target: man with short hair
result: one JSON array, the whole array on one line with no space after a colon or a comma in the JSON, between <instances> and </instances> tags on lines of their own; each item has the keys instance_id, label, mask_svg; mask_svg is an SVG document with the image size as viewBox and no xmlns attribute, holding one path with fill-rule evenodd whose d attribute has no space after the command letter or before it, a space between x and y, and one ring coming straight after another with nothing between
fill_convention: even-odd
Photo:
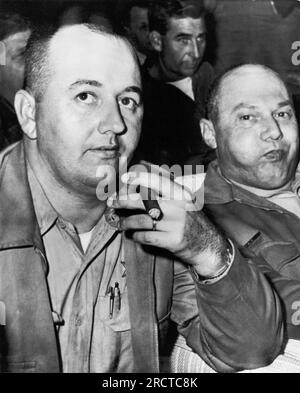
<instances>
[{"instance_id":1,"label":"man with short hair","mask_svg":"<svg viewBox=\"0 0 300 393\"><path fill-rule=\"evenodd\" d=\"M269 68L259 65L250 65L236 67L222 75L213 87L208 104L208 119L203 119L201 123L203 137L207 144L217 151L217 160L211 163L208 169L205 181L205 211L213 221L223 229L225 234L234 240L247 251L259 257L256 262L271 284L275 293L279 296L284 308L286 338L289 339L286 350L292 358L296 356L299 362L300 354L299 300L300 292L300 237L299 233L300 215L300 203L299 199L300 179L297 167L299 160L299 141L298 128L291 97L279 75ZM256 310L262 311L261 297L257 293ZM240 277L241 285L248 285L249 279L246 274ZM285 371L293 366L293 359L288 361ZM272 304L274 298L270 297L266 304ZM280 360L273 366L280 367Z\"/></svg>"},{"instance_id":2,"label":"man with short hair","mask_svg":"<svg viewBox=\"0 0 300 393\"><path fill-rule=\"evenodd\" d=\"M149 22L148 17L149 5L149 1L145 0L144 1L138 0L130 0L126 5L123 14L123 26L126 35L136 50L139 59L141 64L145 64L144 63L147 57L150 53L152 49L150 42L149 35Z\"/></svg>"},{"instance_id":3,"label":"man with short hair","mask_svg":"<svg viewBox=\"0 0 300 393\"><path fill-rule=\"evenodd\" d=\"M27 41L31 32L31 27L30 23L26 18L19 14L13 13L0 13L0 30L1 52L0 75L0 150L12 143L22 138L22 132L19 126L13 106L15 93L23 87L24 79L24 53Z\"/></svg>"},{"instance_id":4,"label":"man with short hair","mask_svg":"<svg viewBox=\"0 0 300 393\"><path fill-rule=\"evenodd\" d=\"M111 197L117 177L126 170L126 162L131 159L140 134L143 109L139 68L133 49L127 41L98 26L81 24L53 30L36 31L29 40L26 57L26 89L16 93L15 106L24 134L23 141L5 150L1 156L0 179L0 332L1 370L29 372L160 372L167 343L170 318L174 321L191 346L214 368L227 371L264 365L277 356L282 339L280 304L275 294L272 305L266 313L264 301L273 292L266 279L251 263L240 264L241 254L200 211L195 211L190 193L177 184L154 173L150 175L152 182L134 175L130 190L136 190L132 198ZM151 187L163 197L160 204L163 215L159 222L147 214L137 189L138 185ZM240 290L235 278L241 275L240 269L254 275L253 287ZM262 295L263 315L251 308L252 288ZM120 213L118 227L112 226L106 220L112 209L131 212L125 216ZM241 331L240 321L247 319L252 333ZM276 329L269 327L275 319ZM133 174L127 173L127 182Z\"/></svg>"},{"instance_id":5,"label":"man with short hair","mask_svg":"<svg viewBox=\"0 0 300 393\"><path fill-rule=\"evenodd\" d=\"M145 105L145 113L141 147L146 159L159 164L184 164L191 156L200 155L202 164L207 164L211 159L211 152L202 140L198 121L204 116L206 101L210 85L213 79L213 70L210 64L202 61L206 45L206 30L204 9L197 2L190 0L164 0L153 3L149 13L150 39L156 54L156 59L150 67L144 67Z\"/></svg>"}]
</instances>

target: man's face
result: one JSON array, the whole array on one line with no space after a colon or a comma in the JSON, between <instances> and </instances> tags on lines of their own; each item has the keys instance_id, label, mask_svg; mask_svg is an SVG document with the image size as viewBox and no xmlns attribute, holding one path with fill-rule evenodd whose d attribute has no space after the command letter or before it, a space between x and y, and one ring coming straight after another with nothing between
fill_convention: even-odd
<instances>
[{"instance_id":1,"label":"man's face","mask_svg":"<svg viewBox=\"0 0 300 393\"><path fill-rule=\"evenodd\" d=\"M94 33L81 26L73 26L62 29L52 40L49 51L50 70L52 74L42 101L38 104L36 117L38 136L38 148L41 159L52 175L64 186L77 192L94 193L99 180L95 175L99 167L105 183L115 182L115 174L118 168L120 158L131 158L139 139L143 109L141 98L141 85L138 67L128 46L124 41Z\"/></svg>"},{"instance_id":2,"label":"man's face","mask_svg":"<svg viewBox=\"0 0 300 393\"><path fill-rule=\"evenodd\" d=\"M170 18L168 24L168 31L162 38L162 49L160 56L162 64L167 74L169 74L172 79L180 79L191 76L196 72L202 60L206 44L206 30L203 18L195 19L188 17L183 19Z\"/></svg>"},{"instance_id":3,"label":"man's face","mask_svg":"<svg viewBox=\"0 0 300 393\"><path fill-rule=\"evenodd\" d=\"M9 36L2 41L5 47L5 65L0 65L0 81L1 89L0 94L7 98L13 105L14 97L16 92L23 87L24 79L24 72L25 64L24 55L25 49L28 39L30 35L30 30L25 31L16 33Z\"/></svg>"},{"instance_id":4,"label":"man's face","mask_svg":"<svg viewBox=\"0 0 300 393\"><path fill-rule=\"evenodd\" d=\"M142 8L134 6L130 12L130 32L131 38L134 44L139 51L146 54L151 48L149 37L149 32L148 11L146 8Z\"/></svg>"},{"instance_id":5,"label":"man's face","mask_svg":"<svg viewBox=\"0 0 300 393\"><path fill-rule=\"evenodd\" d=\"M253 66L250 66L237 70L223 81L221 88L219 100L219 119L216 127L217 150L221 171L226 177L246 185L262 189L275 189L284 186L293 178L298 156L298 131L294 111L287 91L283 84L277 77L261 68Z\"/></svg>"}]
</instances>

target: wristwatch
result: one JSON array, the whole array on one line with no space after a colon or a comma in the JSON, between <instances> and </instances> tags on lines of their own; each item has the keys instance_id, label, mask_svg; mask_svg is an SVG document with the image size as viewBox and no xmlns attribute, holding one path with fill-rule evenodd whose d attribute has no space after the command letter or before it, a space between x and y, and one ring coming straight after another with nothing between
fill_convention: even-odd
<instances>
[{"instance_id":1,"label":"wristwatch","mask_svg":"<svg viewBox=\"0 0 300 393\"><path fill-rule=\"evenodd\" d=\"M234 246L231 240L230 239L226 239L227 243L226 253L225 257L223 261L223 266L218 270L214 276L202 276L195 270L193 266L190 267L191 272L196 279L196 280L201 282L203 284L211 284L216 282L226 275L230 268L233 262L235 253L234 250Z\"/></svg>"}]
</instances>

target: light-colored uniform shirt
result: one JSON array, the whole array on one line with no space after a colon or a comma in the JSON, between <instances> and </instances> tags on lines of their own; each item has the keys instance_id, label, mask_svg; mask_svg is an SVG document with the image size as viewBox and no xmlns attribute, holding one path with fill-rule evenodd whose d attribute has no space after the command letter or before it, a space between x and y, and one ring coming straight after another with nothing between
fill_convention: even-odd
<instances>
[{"instance_id":1,"label":"light-colored uniform shirt","mask_svg":"<svg viewBox=\"0 0 300 393\"><path fill-rule=\"evenodd\" d=\"M35 210L44 245L49 268L47 278L52 306L54 322L57 328L63 368L63 372L133 372L133 360L126 281L126 272L122 254L122 234L108 224L103 216L91 232L82 237L83 248L76 230L72 224L60 217L52 206L32 170L28 168L28 176ZM88 237L91 238L87 245Z\"/></svg>"}]
</instances>

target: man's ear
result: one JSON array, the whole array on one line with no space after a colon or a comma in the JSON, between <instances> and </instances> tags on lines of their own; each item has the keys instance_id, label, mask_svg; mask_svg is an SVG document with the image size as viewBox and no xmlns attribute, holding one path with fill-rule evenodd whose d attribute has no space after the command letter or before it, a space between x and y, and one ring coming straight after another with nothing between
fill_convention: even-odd
<instances>
[{"instance_id":1,"label":"man's ear","mask_svg":"<svg viewBox=\"0 0 300 393\"><path fill-rule=\"evenodd\" d=\"M155 51L160 52L162 51L162 39L161 34L157 31L153 30L155 31L151 31L149 35L149 38L152 46Z\"/></svg>"},{"instance_id":2,"label":"man's ear","mask_svg":"<svg viewBox=\"0 0 300 393\"><path fill-rule=\"evenodd\" d=\"M35 115L36 109L36 105L34 97L28 92L24 90L19 90L16 94L14 103L15 107L16 115L17 113L18 120L24 133L32 140L37 138L36 126Z\"/></svg>"},{"instance_id":3,"label":"man's ear","mask_svg":"<svg viewBox=\"0 0 300 393\"><path fill-rule=\"evenodd\" d=\"M216 134L215 129L213 123L209 120L205 119L201 119L200 122L200 127L202 136L206 144L213 149L217 149Z\"/></svg>"}]
</instances>

